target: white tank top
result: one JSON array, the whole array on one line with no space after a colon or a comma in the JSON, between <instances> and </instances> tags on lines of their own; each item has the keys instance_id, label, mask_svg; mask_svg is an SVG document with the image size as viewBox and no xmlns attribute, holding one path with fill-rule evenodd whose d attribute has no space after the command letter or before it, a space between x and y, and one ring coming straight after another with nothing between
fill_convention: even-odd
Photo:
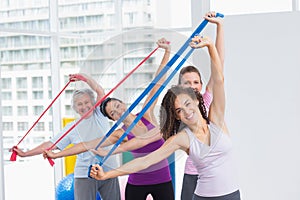
<instances>
[{"instance_id":1,"label":"white tank top","mask_svg":"<svg viewBox=\"0 0 300 200\"><path fill-rule=\"evenodd\" d=\"M188 156L186 160L184 173L186 174L193 175L197 175L198 173L196 168L191 158ZM209 112L209 108L213 98L212 94L211 94L207 89L203 95L202 95L204 102L204 103L207 113Z\"/></svg>"},{"instance_id":2,"label":"white tank top","mask_svg":"<svg viewBox=\"0 0 300 200\"><path fill-rule=\"evenodd\" d=\"M238 190L238 186L236 176L236 170L233 159L232 154L232 144L229 136L211 122L209 126L210 134L210 146L206 145L196 138L189 128L184 128L189 137L190 141L190 147L189 151L190 157L193 161L197 169L198 173L198 179L196 188L194 193L199 196L208 197L220 196L228 194Z\"/></svg>"}]
</instances>

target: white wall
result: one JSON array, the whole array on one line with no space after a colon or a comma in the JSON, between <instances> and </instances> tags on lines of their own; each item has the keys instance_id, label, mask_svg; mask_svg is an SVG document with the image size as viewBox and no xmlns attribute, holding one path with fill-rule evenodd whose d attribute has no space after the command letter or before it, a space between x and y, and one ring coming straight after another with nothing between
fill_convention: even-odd
<instances>
[{"instance_id":1,"label":"white wall","mask_svg":"<svg viewBox=\"0 0 300 200\"><path fill-rule=\"evenodd\" d=\"M227 124L233 137L238 165L242 196L242 200L300 200L300 144L300 130L299 126L300 116L300 12L292 13L277 13L235 16L226 16L225 24L226 46L225 73L227 97Z\"/></svg>"}]
</instances>

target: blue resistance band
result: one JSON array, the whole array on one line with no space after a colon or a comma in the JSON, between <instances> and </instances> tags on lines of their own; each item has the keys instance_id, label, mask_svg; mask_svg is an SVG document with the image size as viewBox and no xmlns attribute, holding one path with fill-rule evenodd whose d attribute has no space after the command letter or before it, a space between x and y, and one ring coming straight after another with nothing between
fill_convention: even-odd
<instances>
[{"instance_id":1,"label":"blue resistance band","mask_svg":"<svg viewBox=\"0 0 300 200\"><path fill-rule=\"evenodd\" d=\"M97 150L101 145L113 132L122 122L129 114L135 107L144 97L155 85L168 70L177 60L187 48L192 38L203 30L208 23L208 20L204 20L197 28L187 40L184 44L172 58L161 71L148 86L143 92L136 100L125 112L109 131L101 141L95 148ZM191 49L184 58L173 71L164 83L163 83L155 94L146 105L138 115L131 125L127 129L125 132L119 139L107 155L102 159L102 156L96 155L97 158L100 162L100 166L104 165L103 164L112 153L119 145L132 129L141 118L151 105L156 99L165 87L171 80L180 68L192 53L194 49ZM224 15L217 13L216 17L224 17ZM91 165L89 169L88 175L90 178L89 174Z\"/></svg>"},{"instance_id":2,"label":"blue resistance band","mask_svg":"<svg viewBox=\"0 0 300 200\"><path fill-rule=\"evenodd\" d=\"M130 132L142 117L156 99L160 94L166 86L172 79L181 67L189 57L192 53L194 50L192 47L186 55L178 65L172 72L164 82L159 88L157 91L145 106L137 116L135 119L118 140L106 156L101 159L102 158L101 156L97 155L95 156L99 156L98 159L99 160L100 160L100 166L104 165L103 164L113 152L120 144Z\"/></svg>"}]
</instances>

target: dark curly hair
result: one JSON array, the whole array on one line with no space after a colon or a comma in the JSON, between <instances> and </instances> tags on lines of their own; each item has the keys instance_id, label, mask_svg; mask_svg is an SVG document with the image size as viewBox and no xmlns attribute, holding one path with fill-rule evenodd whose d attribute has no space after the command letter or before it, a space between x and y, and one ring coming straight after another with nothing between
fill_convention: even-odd
<instances>
[{"instance_id":1,"label":"dark curly hair","mask_svg":"<svg viewBox=\"0 0 300 200\"><path fill-rule=\"evenodd\" d=\"M113 120L108 114L106 111L106 109L107 103L113 100L117 101L122 102L122 101L116 98L112 98L108 97L100 104L99 108L100 106L100 110L103 115L108 118L112 120Z\"/></svg>"},{"instance_id":2,"label":"dark curly hair","mask_svg":"<svg viewBox=\"0 0 300 200\"><path fill-rule=\"evenodd\" d=\"M173 86L168 90L163 99L161 104L160 111L159 122L160 120L160 129L163 134L163 136L165 140L174 135L179 131L181 131L186 125L180 121L176 119L175 105L175 101L178 95L181 94L185 94L189 95L193 100L198 99L199 103L199 109L203 118L206 120L207 124L209 124L209 120L207 114L206 108L205 107L203 98L200 92L196 92L191 88L187 88L180 86L176 85L178 86Z\"/></svg>"}]
</instances>

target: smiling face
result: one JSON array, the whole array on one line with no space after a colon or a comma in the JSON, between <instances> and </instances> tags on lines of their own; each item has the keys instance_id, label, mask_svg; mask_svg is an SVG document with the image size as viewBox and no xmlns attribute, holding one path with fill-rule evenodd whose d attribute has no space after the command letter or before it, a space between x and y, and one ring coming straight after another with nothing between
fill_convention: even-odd
<instances>
[{"instance_id":1,"label":"smiling face","mask_svg":"<svg viewBox=\"0 0 300 200\"><path fill-rule=\"evenodd\" d=\"M190 125L197 123L199 120L200 113L198 105L199 105L199 101L197 99L193 99L187 94L179 94L176 98L174 104L175 111L176 115L176 118L184 123L189 126Z\"/></svg>"},{"instance_id":2,"label":"smiling face","mask_svg":"<svg viewBox=\"0 0 300 200\"><path fill-rule=\"evenodd\" d=\"M113 100L109 101L106 105L105 110L107 114L111 119L115 121L119 119L120 119L120 118L126 110L126 105L122 102L118 100Z\"/></svg>"},{"instance_id":3,"label":"smiling face","mask_svg":"<svg viewBox=\"0 0 300 200\"><path fill-rule=\"evenodd\" d=\"M199 76L196 72L188 72L184 73L181 77L181 83L180 85L184 87L190 87L194 90L200 92L201 92L202 88L202 84Z\"/></svg>"},{"instance_id":4,"label":"smiling face","mask_svg":"<svg viewBox=\"0 0 300 200\"><path fill-rule=\"evenodd\" d=\"M81 116L82 116L88 112L89 110L93 108L93 102L89 94L85 93L78 96L75 97L77 98L74 98L73 106L75 111ZM93 113L94 112L90 112L86 117L87 118L89 118Z\"/></svg>"},{"instance_id":5,"label":"smiling face","mask_svg":"<svg viewBox=\"0 0 300 200\"><path fill-rule=\"evenodd\" d=\"M162 100L161 105L159 119L160 128L163 135L164 139L168 139L170 137L183 129L186 125L190 127L197 124L194 123L202 123L198 125L210 124L208 119L202 95L198 92L195 92L192 88L188 87L183 87L178 85L176 86L172 86L166 93Z\"/></svg>"}]
</instances>

